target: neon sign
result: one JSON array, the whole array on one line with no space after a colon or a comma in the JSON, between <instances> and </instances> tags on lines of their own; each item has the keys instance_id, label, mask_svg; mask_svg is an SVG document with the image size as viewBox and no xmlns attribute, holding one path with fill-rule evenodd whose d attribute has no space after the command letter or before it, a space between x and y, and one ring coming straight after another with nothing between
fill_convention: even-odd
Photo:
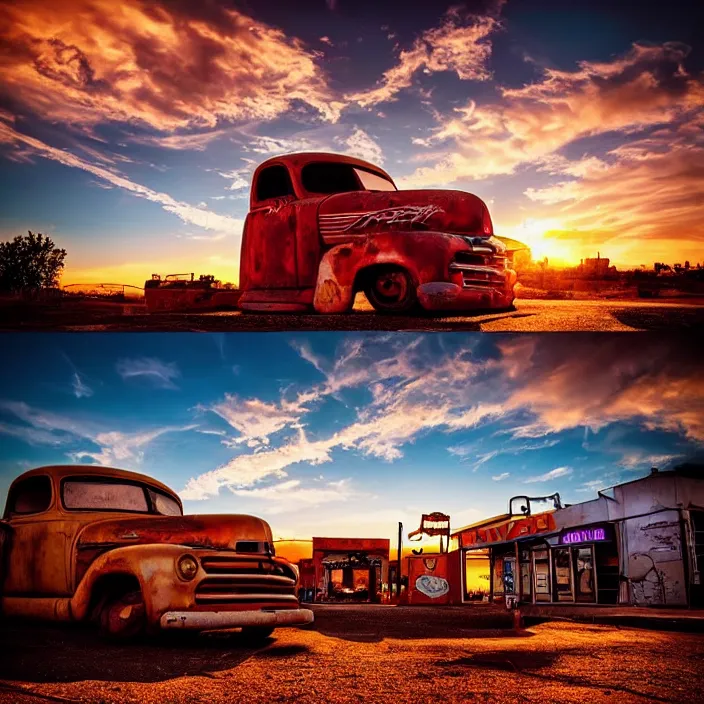
<instances>
[{"instance_id":1,"label":"neon sign","mask_svg":"<svg viewBox=\"0 0 704 704\"><path fill-rule=\"evenodd\" d=\"M563 533L561 537L561 544L567 544L602 541L607 540L605 528L591 528L589 529L585 529L570 531Z\"/></svg>"}]
</instances>

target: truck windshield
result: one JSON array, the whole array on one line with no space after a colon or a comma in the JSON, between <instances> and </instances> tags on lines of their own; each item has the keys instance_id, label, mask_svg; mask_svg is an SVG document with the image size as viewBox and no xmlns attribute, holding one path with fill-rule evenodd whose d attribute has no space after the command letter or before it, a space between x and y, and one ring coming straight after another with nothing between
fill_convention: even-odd
<instances>
[{"instance_id":1,"label":"truck windshield","mask_svg":"<svg viewBox=\"0 0 704 704\"><path fill-rule=\"evenodd\" d=\"M347 164L335 162L308 163L302 170L302 180L305 190L310 193L323 194L329 194L363 190L374 191L396 191L394 183L380 174Z\"/></svg>"},{"instance_id":2,"label":"truck windshield","mask_svg":"<svg viewBox=\"0 0 704 704\"><path fill-rule=\"evenodd\" d=\"M62 485L62 499L65 509L72 510L117 511L145 513L154 513L162 515L182 515L180 505L171 497L163 493L136 483L113 481L97 481L89 479L66 479Z\"/></svg>"}]
</instances>

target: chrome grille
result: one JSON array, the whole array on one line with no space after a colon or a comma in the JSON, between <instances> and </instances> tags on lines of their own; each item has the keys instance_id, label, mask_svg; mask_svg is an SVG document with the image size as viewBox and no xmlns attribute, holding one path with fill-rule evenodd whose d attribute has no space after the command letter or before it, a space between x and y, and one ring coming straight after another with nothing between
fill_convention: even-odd
<instances>
[{"instance_id":1,"label":"chrome grille","mask_svg":"<svg viewBox=\"0 0 704 704\"><path fill-rule=\"evenodd\" d=\"M196 603L221 604L227 603L270 602L297 602L296 589L297 580L290 567L273 560L264 559L260 556L231 555L227 556L209 556L201 558L201 566L207 575L197 586L195 592Z\"/></svg>"},{"instance_id":2,"label":"chrome grille","mask_svg":"<svg viewBox=\"0 0 704 704\"><path fill-rule=\"evenodd\" d=\"M200 558L202 568L208 575L227 574L256 574L267 575L294 576L289 566L276 560L263 555L235 554L227 555L211 555Z\"/></svg>"},{"instance_id":3,"label":"chrome grille","mask_svg":"<svg viewBox=\"0 0 704 704\"><path fill-rule=\"evenodd\" d=\"M506 282L506 258L503 254L497 255L489 246L480 248L475 246L473 252L466 251L458 252L449 266L450 272L461 272L462 276L463 288L503 287Z\"/></svg>"}]
</instances>

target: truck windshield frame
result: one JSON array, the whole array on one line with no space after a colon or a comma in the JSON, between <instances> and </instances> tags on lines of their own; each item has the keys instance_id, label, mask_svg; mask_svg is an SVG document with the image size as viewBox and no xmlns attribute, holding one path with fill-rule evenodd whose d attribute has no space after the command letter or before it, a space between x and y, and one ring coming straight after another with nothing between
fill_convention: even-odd
<instances>
[{"instance_id":1,"label":"truck windshield frame","mask_svg":"<svg viewBox=\"0 0 704 704\"><path fill-rule=\"evenodd\" d=\"M319 161L306 164L301 170L301 182L305 191L312 194L323 195L360 191L397 191L396 187L391 179L378 172L352 164L330 161ZM373 186L388 186L388 188L378 188Z\"/></svg>"},{"instance_id":2,"label":"truck windshield frame","mask_svg":"<svg viewBox=\"0 0 704 704\"><path fill-rule=\"evenodd\" d=\"M182 516L183 512L178 501L168 494L151 486L137 482L118 478L73 476L64 478L61 483L61 503L64 510L72 512L100 512L129 513L168 516ZM133 491L131 500L139 502L141 497L143 503L135 504L133 508L126 504L118 507L108 505L104 506L94 501L92 505L88 502L76 505L67 500L67 486L72 484L79 485L92 485L97 488L101 485L105 487L110 486L117 490L122 487L138 491Z\"/></svg>"}]
</instances>

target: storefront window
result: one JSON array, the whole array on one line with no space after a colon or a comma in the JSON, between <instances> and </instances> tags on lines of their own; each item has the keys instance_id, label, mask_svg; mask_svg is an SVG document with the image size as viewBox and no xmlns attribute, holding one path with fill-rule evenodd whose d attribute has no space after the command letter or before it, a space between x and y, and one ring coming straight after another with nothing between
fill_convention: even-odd
<instances>
[{"instance_id":1,"label":"storefront window","mask_svg":"<svg viewBox=\"0 0 704 704\"><path fill-rule=\"evenodd\" d=\"M490 569L489 552L485 550L465 551L465 593L464 597L465 601L481 601L489 593Z\"/></svg>"},{"instance_id":2,"label":"storefront window","mask_svg":"<svg viewBox=\"0 0 704 704\"><path fill-rule=\"evenodd\" d=\"M573 601L572 584L571 559L569 548L554 548L553 553L554 579L556 600L561 601Z\"/></svg>"},{"instance_id":3,"label":"storefront window","mask_svg":"<svg viewBox=\"0 0 704 704\"><path fill-rule=\"evenodd\" d=\"M605 588L601 579L612 589L608 574L601 575L608 568L604 557L599 561L599 549L606 554L607 548L609 560L615 560L614 569L618 570L617 557L612 543L598 543L594 545L536 546L529 551L520 551L520 560L521 599L525 601L542 602L601 602Z\"/></svg>"},{"instance_id":4,"label":"storefront window","mask_svg":"<svg viewBox=\"0 0 704 704\"><path fill-rule=\"evenodd\" d=\"M595 597L593 548L589 547L574 548L574 559L576 574L575 584L577 600L588 601L594 601Z\"/></svg>"},{"instance_id":5,"label":"storefront window","mask_svg":"<svg viewBox=\"0 0 704 704\"><path fill-rule=\"evenodd\" d=\"M530 565L527 559L527 554L525 561L521 557L520 569L521 591L521 599L525 601L531 601L531 584Z\"/></svg>"},{"instance_id":6,"label":"storefront window","mask_svg":"<svg viewBox=\"0 0 704 704\"><path fill-rule=\"evenodd\" d=\"M535 550L533 553L533 566L535 578L535 599L539 602L551 601L550 576L550 570L549 553L547 549Z\"/></svg>"},{"instance_id":7,"label":"storefront window","mask_svg":"<svg viewBox=\"0 0 704 704\"><path fill-rule=\"evenodd\" d=\"M504 566L503 574L504 586L504 594L515 594L515 559L513 558L503 560Z\"/></svg>"}]
</instances>

